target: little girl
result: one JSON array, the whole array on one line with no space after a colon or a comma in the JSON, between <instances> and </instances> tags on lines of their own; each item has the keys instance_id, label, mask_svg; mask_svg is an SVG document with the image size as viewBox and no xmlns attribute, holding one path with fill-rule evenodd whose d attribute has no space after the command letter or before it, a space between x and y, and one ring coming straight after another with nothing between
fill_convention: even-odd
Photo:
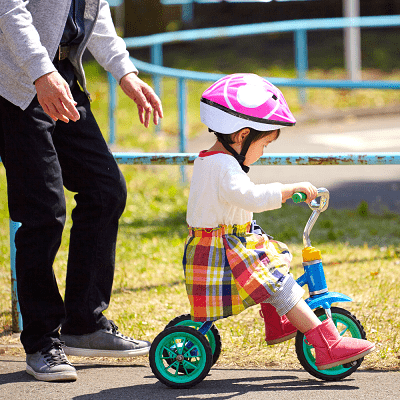
<instances>
[{"instance_id":1,"label":"little girl","mask_svg":"<svg viewBox=\"0 0 400 400\"><path fill-rule=\"evenodd\" d=\"M289 272L290 261L292 257L285 244L273 240L252 222L253 213L277 209L296 192L305 192L308 203L317 196L317 190L311 183L305 182L290 184L273 183L269 184L254 184L246 174L250 166L261 157L264 148L279 137L280 129L286 126L293 126L296 122L281 92L268 81L254 74L233 74L218 80L203 93L200 104L201 120L218 139L209 150L202 151L194 163L187 213L189 235L186 241L183 261L187 292L191 306L191 316L194 321L213 321L240 313L248 307L262 303L264 320L271 320L276 329L270 332L268 343L288 340L299 329L316 350L316 366L320 369L326 369L362 358L374 349L374 344L365 340L341 337L330 317L322 323L302 298L304 291Z\"/></svg>"}]
</instances>

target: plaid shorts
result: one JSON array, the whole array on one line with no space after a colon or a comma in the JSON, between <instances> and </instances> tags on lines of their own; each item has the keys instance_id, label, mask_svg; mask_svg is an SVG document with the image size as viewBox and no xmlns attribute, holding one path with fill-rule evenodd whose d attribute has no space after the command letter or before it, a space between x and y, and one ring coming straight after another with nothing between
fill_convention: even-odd
<instances>
[{"instance_id":1,"label":"plaid shorts","mask_svg":"<svg viewBox=\"0 0 400 400\"><path fill-rule=\"evenodd\" d=\"M290 264L292 257L286 245L280 242L272 240L266 235L250 233L250 223L243 225L222 225L212 229L189 228L189 235L186 241L183 262L187 292L191 308L191 316L194 321L213 321L240 313L248 307L258 304L268 299L280 286L285 277L289 274Z\"/></svg>"}]
</instances>

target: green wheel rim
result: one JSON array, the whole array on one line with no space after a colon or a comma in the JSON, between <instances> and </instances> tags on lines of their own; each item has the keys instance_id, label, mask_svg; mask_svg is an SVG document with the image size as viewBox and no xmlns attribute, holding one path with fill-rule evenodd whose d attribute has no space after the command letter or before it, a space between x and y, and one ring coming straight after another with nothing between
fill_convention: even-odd
<instances>
[{"instance_id":1,"label":"green wheel rim","mask_svg":"<svg viewBox=\"0 0 400 400\"><path fill-rule=\"evenodd\" d=\"M356 338L362 339L361 333L358 327L354 321L345 315L336 313L332 313L332 319L339 332L341 336L350 333L351 337ZM313 347L309 345L303 339L303 349L306 360L311 365L317 370L317 368L315 365L315 358L312 352ZM347 368L341 365L325 370L319 370L319 374L320 373L327 375L339 375L349 370L351 368ZM328 318L325 314L318 317L322 321Z\"/></svg>"},{"instance_id":2,"label":"green wheel rim","mask_svg":"<svg viewBox=\"0 0 400 400\"><path fill-rule=\"evenodd\" d=\"M179 322L174 326L184 326L191 327L197 330L202 326L202 322L195 322L191 320L184 320ZM216 342L213 334L211 330L209 330L205 335L208 340L213 354L215 353L216 346Z\"/></svg>"},{"instance_id":3,"label":"green wheel rim","mask_svg":"<svg viewBox=\"0 0 400 400\"><path fill-rule=\"evenodd\" d=\"M174 332L164 337L157 346L155 353L155 363L158 371L163 377L172 382L177 383L188 383L200 376L204 369L206 364L207 354L203 345L200 340L193 335L183 332ZM189 353L194 350L198 351L195 358ZM189 341L194 345L188 350L186 345ZM184 370L185 373L179 372Z\"/></svg>"}]
</instances>

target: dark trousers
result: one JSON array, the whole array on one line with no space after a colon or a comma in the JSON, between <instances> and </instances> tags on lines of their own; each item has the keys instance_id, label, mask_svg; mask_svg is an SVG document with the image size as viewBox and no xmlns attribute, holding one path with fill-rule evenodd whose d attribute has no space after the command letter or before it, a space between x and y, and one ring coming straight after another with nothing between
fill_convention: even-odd
<instances>
[{"instance_id":1,"label":"dark trousers","mask_svg":"<svg viewBox=\"0 0 400 400\"><path fill-rule=\"evenodd\" d=\"M126 199L126 188L125 181L107 145L92 114L87 96L80 89L74 77L71 64L67 60L57 67L69 83L80 114L80 120L66 124L60 121L55 122L45 114L36 97L25 111L0 97L0 155L6 169L9 209L11 219L22 224L16 235L16 268L18 296L23 322L21 341L27 353L34 353L50 343L59 340L59 331L62 324L62 332L67 334L87 334L110 325L102 313L109 305L115 265L115 250L119 218L124 210ZM64 302L59 292L53 269L53 262L59 248L66 217L66 207L63 187L75 193L76 205L72 212L72 226L70 237L65 296Z\"/></svg>"}]
</instances>

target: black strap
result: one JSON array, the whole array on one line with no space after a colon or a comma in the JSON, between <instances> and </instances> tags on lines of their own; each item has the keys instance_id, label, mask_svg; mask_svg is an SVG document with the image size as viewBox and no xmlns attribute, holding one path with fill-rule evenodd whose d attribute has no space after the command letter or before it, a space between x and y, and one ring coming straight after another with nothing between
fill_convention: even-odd
<instances>
[{"instance_id":1,"label":"black strap","mask_svg":"<svg viewBox=\"0 0 400 400\"><path fill-rule=\"evenodd\" d=\"M243 148L241 154L239 154L224 140L220 140L220 141L227 151L229 151L238 162L242 169L245 173L248 173L250 168L247 166L246 166L243 164L245 160L245 153L243 156Z\"/></svg>"}]
</instances>

